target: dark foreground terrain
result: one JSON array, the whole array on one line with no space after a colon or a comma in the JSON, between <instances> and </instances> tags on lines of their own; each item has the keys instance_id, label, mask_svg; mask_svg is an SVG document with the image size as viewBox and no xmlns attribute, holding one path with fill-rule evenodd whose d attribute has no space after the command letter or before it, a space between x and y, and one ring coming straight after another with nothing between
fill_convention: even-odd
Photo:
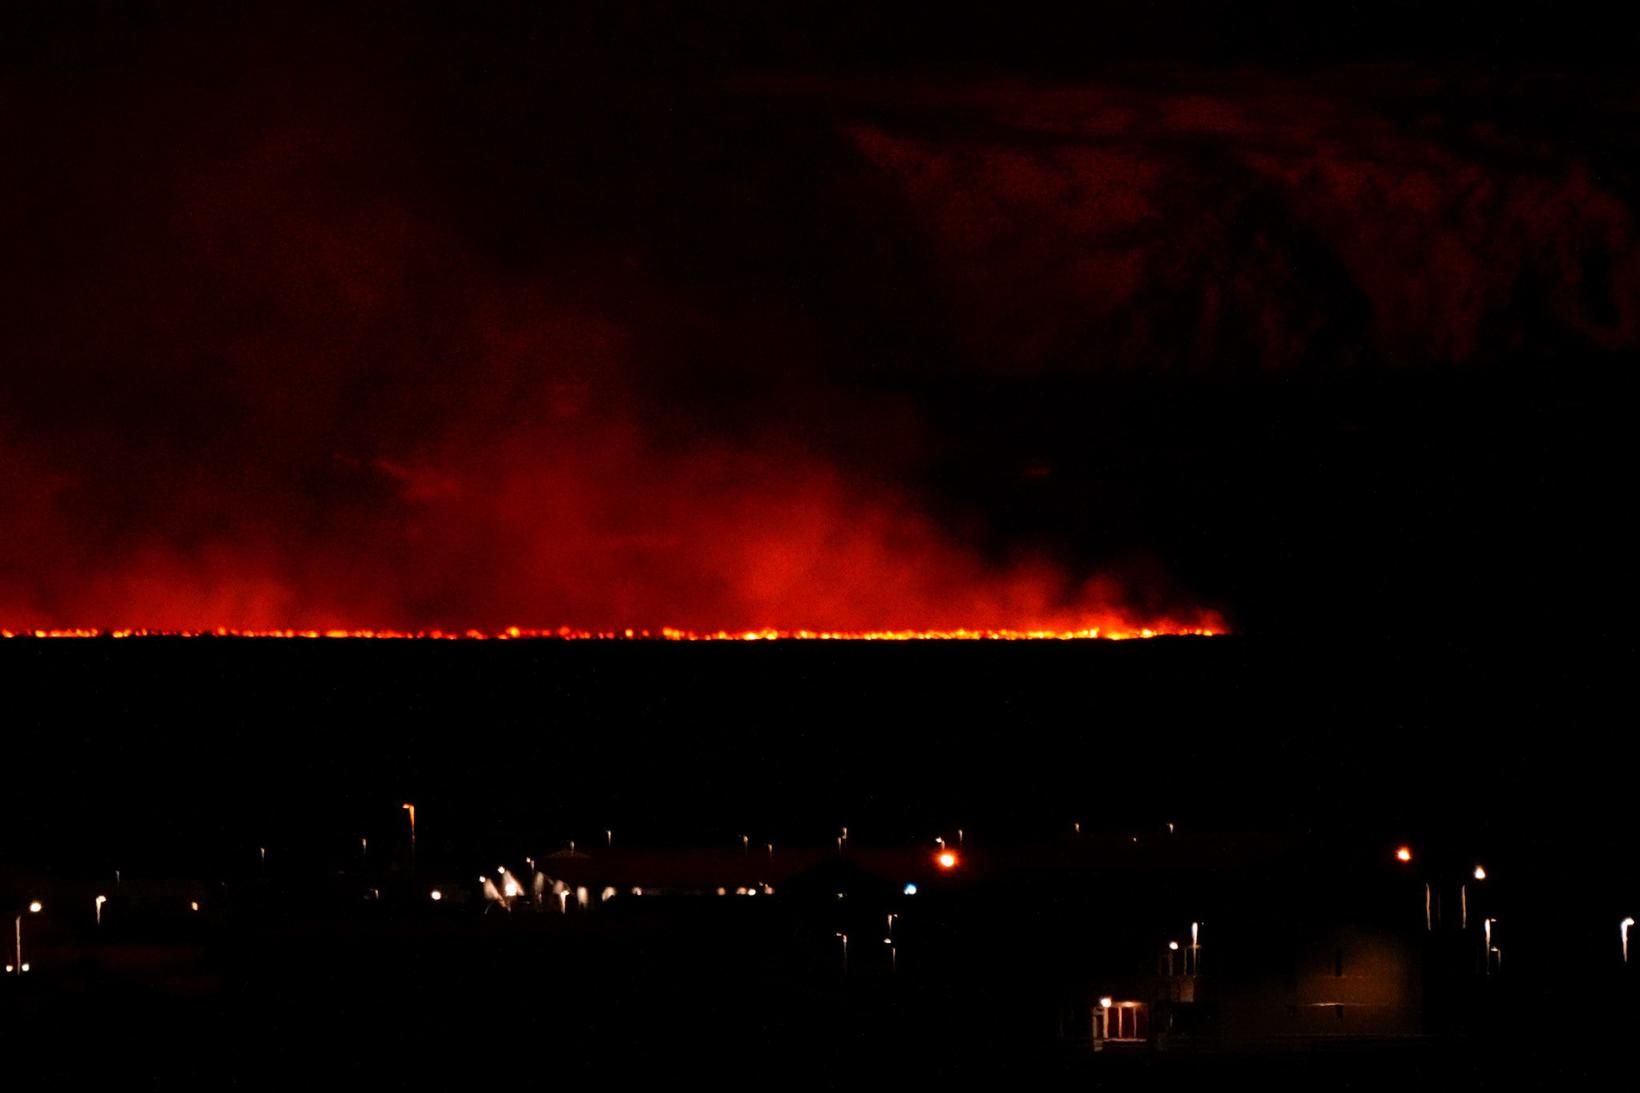
<instances>
[{"instance_id":1,"label":"dark foreground terrain","mask_svg":"<svg viewBox=\"0 0 1640 1093\"><path fill-rule=\"evenodd\" d=\"M1633 750L1608 713L1624 687L1628 652L1498 644L1270 644L1238 639L1011 645L739 645L202 641L9 641L0 646L11 710L0 822L0 898L21 917L29 973L0 983L0 1060L22 1082L151 1088L345 1084L385 1086L620 1084L1161 1088L1248 1083L1280 1088L1501 1087L1512 1081L1585 1081L1624 1061L1636 1034L1635 981L1621 962L1618 920L1640 905L1627 804ZM1161 999L1164 946L1201 920L1207 963L1193 1004L1174 1008L1176 1028L1145 1043L1092 1051L1091 1008L1111 987ZM571 885L505 908L484 900L478 879L526 864ZM1305 1009L1383 989L1388 1025L1297 1025ZM1264 1033L1235 1031L1236 1009L1265 983L1277 1003ZM940 837L964 852L949 874L931 862ZM413 855L403 803L419 810Z\"/></svg>"}]
</instances>

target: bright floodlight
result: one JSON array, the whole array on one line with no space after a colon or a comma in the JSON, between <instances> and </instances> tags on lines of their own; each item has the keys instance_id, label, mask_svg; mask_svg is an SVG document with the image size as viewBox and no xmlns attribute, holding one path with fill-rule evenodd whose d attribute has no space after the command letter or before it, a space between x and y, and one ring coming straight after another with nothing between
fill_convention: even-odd
<instances>
[{"instance_id":1,"label":"bright floodlight","mask_svg":"<svg viewBox=\"0 0 1640 1093\"><path fill-rule=\"evenodd\" d=\"M40 901L37 900L29 902L28 909L31 913L38 913L42 911L43 907Z\"/></svg>"},{"instance_id":2,"label":"bright floodlight","mask_svg":"<svg viewBox=\"0 0 1640 1093\"><path fill-rule=\"evenodd\" d=\"M435 888L429 892L429 898L435 902L441 901L443 897L441 890Z\"/></svg>"},{"instance_id":3,"label":"bright floodlight","mask_svg":"<svg viewBox=\"0 0 1640 1093\"><path fill-rule=\"evenodd\" d=\"M1398 848L1395 852L1395 857L1399 862L1406 863L1410 862L1413 856L1410 847L1403 845Z\"/></svg>"},{"instance_id":4,"label":"bright floodlight","mask_svg":"<svg viewBox=\"0 0 1640 1093\"><path fill-rule=\"evenodd\" d=\"M197 912L199 909L199 903L196 901L190 901L190 910Z\"/></svg>"},{"instance_id":5,"label":"bright floodlight","mask_svg":"<svg viewBox=\"0 0 1640 1093\"><path fill-rule=\"evenodd\" d=\"M1171 941L1167 944L1170 951L1176 951L1180 948L1178 942L1175 941Z\"/></svg>"},{"instance_id":6,"label":"bright floodlight","mask_svg":"<svg viewBox=\"0 0 1640 1093\"><path fill-rule=\"evenodd\" d=\"M504 885L504 894L509 898L515 898L519 895L520 889L516 882L509 878Z\"/></svg>"},{"instance_id":7,"label":"bright floodlight","mask_svg":"<svg viewBox=\"0 0 1640 1093\"><path fill-rule=\"evenodd\" d=\"M1477 865L1472 873L1475 880L1482 880L1486 879L1487 875L1486 871L1483 866Z\"/></svg>"},{"instance_id":8,"label":"bright floodlight","mask_svg":"<svg viewBox=\"0 0 1640 1093\"><path fill-rule=\"evenodd\" d=\"M912 883L906 883L903 889L903 894L910 896L916 895L918 890L916 884Z\"/></svg>"},{"instance_id":9,"label":"bright floodlight","mask_svg":"<svg viewBox=\"0 0 1640 1093\"><path fill-rule=\"evenodd\" d=\"M958 857L955 852L948 850L942 850L935 858L936 863L942 870L952 870L958 865Z\"/></svg>"},{"instance_id":10,"label":"bright floodlight","mask_svg":"<svg viewBox=\"0 0 1640 1093\"><path fill-rule=\"evenodd\" d=\"M1099 999L1099 1004L1101 1008L1108 1009L1113 1006L1113 999L1107 995Z\"/></svg>"},{"instance_id":11,"label":"bright floodlight","mask_svg":"<svg viewBox=\"0 0 1640 1093\"><path fill-rule=\"evenodd\" d=\"M26 962L21 965L20 970L25 973L29 972L31 965Z\"/></svg>"}]
</instances>

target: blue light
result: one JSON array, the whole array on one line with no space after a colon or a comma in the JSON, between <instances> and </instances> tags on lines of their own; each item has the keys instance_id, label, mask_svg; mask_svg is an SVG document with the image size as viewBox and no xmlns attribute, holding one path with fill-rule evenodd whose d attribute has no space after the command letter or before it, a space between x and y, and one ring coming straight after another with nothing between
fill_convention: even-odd
<instances>
[{"instance_id":1,"label":"blue light","mask_svg":"<svg viewBox=\"0 0 1640 1093\"><path fill-rule=\"evenodd\" d=\"M918 890L915 883L907 883L904 887L903 891L905 895L910 896L916 895Z\"/></svg>"}]
</instances>

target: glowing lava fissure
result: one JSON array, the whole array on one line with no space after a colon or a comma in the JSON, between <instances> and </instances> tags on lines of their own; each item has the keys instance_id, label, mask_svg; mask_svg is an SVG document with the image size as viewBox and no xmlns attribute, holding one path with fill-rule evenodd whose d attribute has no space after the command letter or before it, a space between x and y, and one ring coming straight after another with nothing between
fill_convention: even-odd
<instances>
[{"instance_id":1,"label":"glowing lava fissure","mask_svg":"<svg viewBox=\"0 0 1640 1093\"><path fill-rule=\"evenodd\" d=\"M733 641L981 641L1124 640L1171 636L1215 637L1229 632L1216 618L1211 624L1184 626L1166 622L1140 628L1032 629L915 629L840 631L762 629L738 631L697 631L672 628L598 631L569 628L537 629L510 627L502 630L282 629L248 629L166 630L85 628L14 630L0 629L0 639L92 639L161 638L450 640Z\"/></svg>"}]
</instances>

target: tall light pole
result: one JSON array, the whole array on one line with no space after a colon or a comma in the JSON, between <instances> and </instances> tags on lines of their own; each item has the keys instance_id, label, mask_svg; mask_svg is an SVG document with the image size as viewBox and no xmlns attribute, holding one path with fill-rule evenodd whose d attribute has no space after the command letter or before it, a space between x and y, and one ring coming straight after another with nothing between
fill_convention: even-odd
<instances>
[{"instance_id":1,"label":"tall light pole","mask_svg":"<svg viewBox=\"0 0 1640 1093\"><path fill-rule=\"evenodd\" d=\"M15 955L13 967L18 975L28 971L30 967L22 960L21 935L21 926L23 918L23 913L18 913L15 920ZM42 904L36 900L30 902L27 907L28 913L39 913L42 909Z\"/></svg>"},{"instance_id":2,"label":"tall light pole","mask_svg":"<svg viewBox=\"0 0 1640 1093\"><path fill-rule=\"evenodd\" d=\"M411 857L414 865L416 850L416 811L414 803L404 803L400 807L408 813Z\"/></svg>"},{"instance_id":3,"label":"tall light pole","mask_svg":"<svg viewBox=\"0 0 1640 1093\"><path fill-rule=\"evenodd\" d=\"M1628 964L1628 942L1629 930L1635 923L1634 917L1625 917L1620 924L1620 935L1623 963Z\"/></svg>"},{"instance_id":4,"label":"tall light pole","mask_svg":"<svg viewBox=\"0 0 1640 1093\"><path fill-rule=\"evenodd\" d=\"M106 895L99 895L95 897L96 924L100 927L101 915L103 906L107 899Z\"/></svg>"}]
</instances>

